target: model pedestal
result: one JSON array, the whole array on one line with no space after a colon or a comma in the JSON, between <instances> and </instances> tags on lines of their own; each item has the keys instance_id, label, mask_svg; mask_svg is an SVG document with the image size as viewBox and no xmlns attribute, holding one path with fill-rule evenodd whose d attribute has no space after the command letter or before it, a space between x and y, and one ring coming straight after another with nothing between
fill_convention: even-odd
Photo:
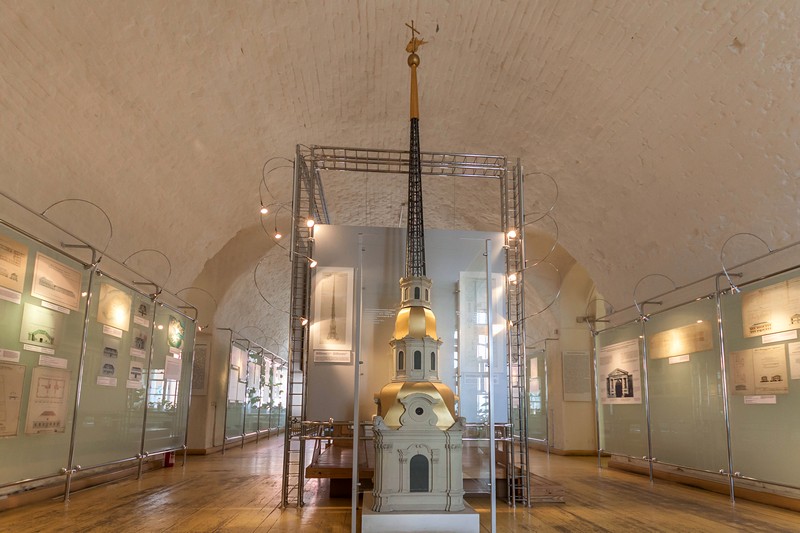
<instances>
[{"instance_id":1,"label":"model pedestal","mask_svg":"<svg viewBox=\"0 0 800 533\"><path fill-rule=\"evenodd\" d=\"M405 533L409 532L442 533L478 533L480 529L479 514L466 504L464 510L455 512L431 511L400 511L379 513L372 511L373 498L372 494L368 492L363 495L362 516L362 533Z\"/></svg>"}]
</instances>

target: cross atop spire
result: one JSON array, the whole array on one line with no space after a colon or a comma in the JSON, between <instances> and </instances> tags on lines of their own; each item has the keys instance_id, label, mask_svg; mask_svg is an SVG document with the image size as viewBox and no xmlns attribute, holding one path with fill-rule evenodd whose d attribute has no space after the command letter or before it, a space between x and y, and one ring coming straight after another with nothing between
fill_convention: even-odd
<instances>
[{"instance_id":1,"label":"cross atop spire","mask_svg":"<svg viewBox=\"0 0 800 533\"><path fill-rule=\"evenodd\" d=\"M404 24L411 30L411 39L406 47L406 51L411 54L415 54L419 48L421 46L427 42L423 39L419 39L416 37L420 32L415 28L413 19L410 25L408 23Z\"/></svg>"}]
</instances>

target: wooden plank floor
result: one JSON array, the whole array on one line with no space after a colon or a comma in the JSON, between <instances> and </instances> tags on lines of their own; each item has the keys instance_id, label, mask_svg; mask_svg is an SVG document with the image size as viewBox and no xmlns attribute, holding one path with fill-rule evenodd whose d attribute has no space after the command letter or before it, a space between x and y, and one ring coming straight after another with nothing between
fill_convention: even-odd
<instances>
[{"instance_id":1,"label":"wooden plank floor","mask_svg":"<svg viewBox=\"0 0 800 533\"><path fill-rule=\"evenodd\" d=\"M328 499L324 480L310 480L306 487L306 506L301 509L279 509L283 438L274 438L220 454L190 457L185 468L177 467L146 473L140 480L128 479L74 493L69 504L58 500L42 502L0 513L0 531L25 533L43 531L176 532L348 532L350 516L349 499ZM510 508L503 502L498 502L498 531L589 532L715 532L738 531L757 532L800 531L800 514L742 500L733 507L725 496L664 481L656 481L652 486L645 476L606 469L598 470L595 458L559 457L531 451L531 462L534 472L566 487L566 504L537 504L530 508ZM482 531L490 531L489 497L469 497L468 501L481 515Z\"/></svg>"}]
</instances>

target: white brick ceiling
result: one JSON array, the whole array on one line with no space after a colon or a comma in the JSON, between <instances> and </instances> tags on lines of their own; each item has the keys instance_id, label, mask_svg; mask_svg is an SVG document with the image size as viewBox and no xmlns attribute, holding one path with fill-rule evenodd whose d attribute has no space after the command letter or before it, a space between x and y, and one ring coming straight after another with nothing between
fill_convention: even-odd
<instances>
[{"instance_id":1,"label":"white brick ceiling","mask_svg":"<svg viewBox=\"0 0 800 533\"><path fill-rule=\"evenodd\" d=\"M163 250L174 262L173 290L190 285L209 259L240 232L258 224L258 185L263 162L274 156L293 157L295 143L400 148L407 146L407 21L413 18L429 44L421 49L422 149L504 154L521 157L527 169L549 172L559 183L560 244L582 264L614 305L628 305L636 279L653 272L667 273L680 284L718 270L720 245L734 232L754 232L776 247L799 239L798 192L800 173L800 4L796 1L502 1L379 1L126 2L38 1L4 2L0 8L0 174L2 189L39 210L64 197L81 197L102 205L115 223L111 252L121 258L142 247ZM334 218L346 222L393 223L398 213L377 178L330 179L329 197ZM463 224L483 229L495 219L481 191L447 181L426 189L426 215L433 225ZM275 172L269 186L285 201L290 191L289 173ZM551 194L546 179L529 183L528 197ZM83 206L60 216L79 219L93 215Z\"/></svg>"}]
</instances>

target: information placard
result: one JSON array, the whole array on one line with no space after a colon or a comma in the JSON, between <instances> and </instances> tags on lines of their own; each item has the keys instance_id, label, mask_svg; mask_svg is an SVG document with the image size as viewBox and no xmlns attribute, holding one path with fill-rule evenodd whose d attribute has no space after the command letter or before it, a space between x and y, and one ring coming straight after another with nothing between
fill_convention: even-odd
<instances>
[{"instance_id":1,"label":"information placard","mask_svg":"<svg viewBox=\"0 0 800 533\"><path fill-rule=\"evenodd\" d=\"M603 347L598 354L598 380L605 385L600 395L602 403L606 404L623 403L641 404L640 352L638 339L632 339Z\"/></svg>"},{"instance_id":2,"label":"information placard","mask_svg":"<svg viewBox=\"0 0 800 533\"><path fill-rule=\"evenodd\" d=\"M562 355L563 401L572 401L587 402L591 401L591 390L592 386L591 373L591 367L589 353L585 351L565 351Z\"/></svg>"},{"instance_id":3,"label":"information placard","mask_svg":"<svg viewBox=\"0 0 800 533\"><path fill-rule=\"evenodd\" d=\"M65 431L66 421L68 390L71 376L71 372L67 370L38 366L33 369L25 428L25 434L54 433L61 433Z\"/></svg>"},{"instance_id":4,"label":"information placard","mask_svg":"<svg viewBox=\"0 0 800 533\"><path fill-rule=\"evenodd\" d=\"M339 350L314 350L314 362L329 363L351 363L351 351Z\"/></svg>"},{"instance_id":5,"label":"information placard","mask_svg":"<svg viewBox=\"0 0 800 533\"><path fill-rule=\"evenodd\" d=\"M744 337L753 337L800 328L800 277L744 293L742 297L742 320Z\"/></svg>"},{"instance_id":6,"label":"information placard","mask_svg":"<svg viewBox=\"0 0 800 533\"><path fill-rule=\"evenodd\" d=\"M32 296L78 311L81 295L81 273L37 251L34 269L34 278L31 292Z\"/></svg>"}]
</instances>

